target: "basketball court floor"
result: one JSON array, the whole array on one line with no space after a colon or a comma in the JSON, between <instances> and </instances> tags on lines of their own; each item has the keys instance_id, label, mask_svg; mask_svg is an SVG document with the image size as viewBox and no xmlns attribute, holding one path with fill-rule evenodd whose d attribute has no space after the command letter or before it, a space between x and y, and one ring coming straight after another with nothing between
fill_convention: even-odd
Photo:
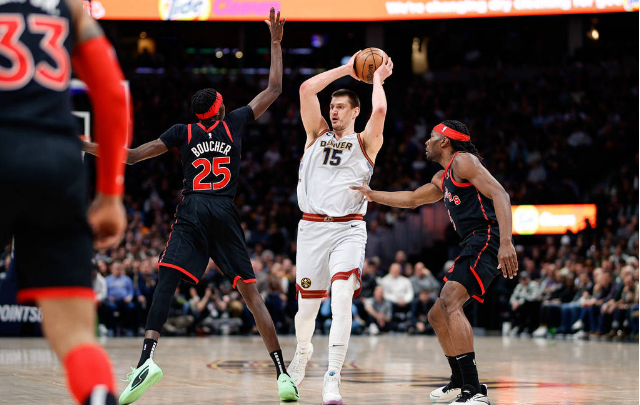
<instances>
[{"instance_id":1,"label":"basketball court floor","mask_svg":"<svg viewBox=\"0 0 640 405\"><path fill-rule=\"evenodd\" d=\"M581 342L491 337L476 338L476 350L481 381L488 384L491 404L639 404L639 345L634 343ZM135 403L140 405L169 404L218 404L231 405L278 404L274 368L260 337L223 336L202 338L162 338L154 355L155 362L164 370L164 378ZM433 388L446 384L449 373L448 364L440 351L436 337L396 336L352 337L342 377L342 393L345 405L383 404L388 405L430 404L429 393ZM65 387L61 366L43 339L0 339L0 405L72 404ZM319 336L313 339L315 353L307 369L307 377L300 387L301 397L299 404L321 404L322 377L326 369L327 337ZM124 378L130 367L137 363L142 343L142 338L119 338L102 341L111 356L117 377ZM285 358L290 361L295 348L295 337L282 337L281 341ZM118 390L123 389L127 383L118 381Z\"/></svg>"}]
</instances>

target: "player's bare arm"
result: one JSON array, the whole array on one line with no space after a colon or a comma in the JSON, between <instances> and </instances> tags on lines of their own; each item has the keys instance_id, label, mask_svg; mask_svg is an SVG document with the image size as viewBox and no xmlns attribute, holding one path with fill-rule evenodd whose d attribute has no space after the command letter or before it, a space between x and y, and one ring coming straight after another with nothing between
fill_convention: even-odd
<instances>
[{"instance_id":1,"label":"player's bare arm","mask_svg":"<svg viewBox=\"0 0 640 405\"><path fill-rule=\"evenodd\" d=\"M502 186L489 172L480 162L475 156L467 153L462 153L453 162L452 169L456 176L469 181L485 196L493 201L500 230L500 246L498 254L499 268L502 269L504 277L512 278L516 275L518 268L517 256L512 241L512 213L509 195Z\"/></svg>"},{"instance_id":2,"label":"player's bare arm","mask_svg":"<svg viewBox=\"0 0 640 405\"><path fill-rule=\"evenodd\" d=\"M132 149L127 149L127 154L125 164L132 165L140 161L158 156L168 151L168 149L161 139L157 139L149 142ZM95 156L99 156L99 145L95 143L83 141L83 150L88 153Z\"/></svg>"},{"instance_id":3,"label":"player's bare arm","mask_svg":"<svg viewBox=\"0 0 640 405\"><path fill-rule=\"evenodd\" d=\"M87 13L84 9L82 3L78 0L65 0L72 14L74 35L76 39L76 44L80 44L90 39L103 35L103 31L97 22L91 17Z\"/></svg>"},{"instance_id":4,"label":"player's bare arm","mask_svg":"<svg viewBox=\"0 0 640 405\"><path fill-rule=\"evenodd\" d=\"M384 125L387 109L387 102L385 92L383 86L384 81L392 74L393 64L391 58L387 57L386 61L375 71L373 81L372 104L372 114L362 134L363 141L368 156L374 161L383 143L383 133Z\"/></svg>"},{"instance_id":5,"label":"player's bare arm","mask_svg":"<svg viewBox=\"0 0 640 405\"><path fill-rule=\"evenodd\" d=\"M350 188L361 192L367 201L374 202L385 205L401 208L414 208L426 204L434 203L442 199L443 194L440 188L440 183L444 170L441 170L433 176L431 182L424 185L413 191L384 192L382 191L371 190L368 185L358 186L351 186Z\"/></svg>"},{"instance_id":6,"label":"player's bare arm","mask_svg":"<svg viewBox=\"0 0 640 405\"><path fill-rule=\"evenodd\" d=\"M283 68L281 42L283 35L283 27L287 19L280 20L280 10L276 15L273 6L270 10L270 19L265 21L269 27L271 35L271 61L268 87L256 96L249 104L254 114L255 119L259 118L266 110L277 98L282 92L282 82Z\"/></svg>"},{"instance_id":7,"label":"player's bare arm","mask_svg":"<svg viewBox=\"0 0 640 405\"><path fill-rule=\"evenodd\" d=\"M345 65L327 71L313 77L303 82L299 90L300 96L300 105L301 117L307 137L305 148L309 146L322 131L329 128L328 124L322 115L320 105L317 94L334 81L345 76L349 75L358 81L353 65L355 60L360 52L358 50Z\"/></svg>"}]
</instances>

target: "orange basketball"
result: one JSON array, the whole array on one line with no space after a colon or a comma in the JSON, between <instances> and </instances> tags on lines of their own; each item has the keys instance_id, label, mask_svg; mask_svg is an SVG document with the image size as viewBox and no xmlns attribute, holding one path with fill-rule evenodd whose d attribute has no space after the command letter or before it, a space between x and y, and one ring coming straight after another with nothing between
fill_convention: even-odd
<instances>
[{"instance_id":1,"label":"orange basketball","mask_svg":"<svg viewBox=\"0 0 640 405\"><path fill-rule=\"evenodd\" d=\"M358 56L354 62L354 68L357 76L364 82L371 84L373 83L373 76L378 67L382 65L387 58L387 54L379 48L370 47L363 50Z\"/></svg>"}]
</instances>

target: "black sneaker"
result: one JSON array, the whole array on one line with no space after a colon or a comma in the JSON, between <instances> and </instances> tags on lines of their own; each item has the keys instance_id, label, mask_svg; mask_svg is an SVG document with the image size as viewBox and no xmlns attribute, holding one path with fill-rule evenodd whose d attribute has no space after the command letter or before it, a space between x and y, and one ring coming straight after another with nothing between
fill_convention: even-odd
<instances>
[{"instance_id":1,"label":"black sneaker","mask_svg":"<svg viewBox=\"0 0 640 405\"><path fill-rule=\"evenodd\" d=\"M469 385L464 385L461 390L461 393L457 400L450 405L490 405L487 392L487 386L484 384L480 384L480 392L477 392L473 386Z\"/></svg>"}]
</instances>

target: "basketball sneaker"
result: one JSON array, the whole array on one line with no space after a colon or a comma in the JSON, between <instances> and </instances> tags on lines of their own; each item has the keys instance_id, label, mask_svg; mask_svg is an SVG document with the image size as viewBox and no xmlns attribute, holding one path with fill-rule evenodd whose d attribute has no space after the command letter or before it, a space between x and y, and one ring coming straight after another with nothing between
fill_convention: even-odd
<instances>
[{"instance_id":1,"label":"basketball sneaker","mask_svg":"<svg viewBox=\"0 0 640 405\"><path fill-rule=\"evenodd\" d=\"M305 352L302 351L299 346L296 347L296 351L292 360L287 369L287 371L291 377L295 385L299 387L305 376L306 366L311 357L313 353L313 345L310 343L309 349Z\"/></svg>"},{"instance_id":2,"label":"basketball sneaker","mask_svg":"<svg viewBox=\"0 0 640 405\"><path fill-rule=\"evenodd\" d=\"M162 378L163 374L162 370L149 358L139 368L131 368L132 371L128 373L126 379L121 381L129 381L128 385L122 393L119 399L119 403L122 405L132 403L141 397L146 390L152 386Z\"/></svg>"},{"instance_id":3,"label":"basketball sneaker","mask_svg":"<svg viewBox=\"0 0 640 405\"><path fill-rule=\"evenodd\" d=\"M296 401L300 399L299 393L297 387L289 375L282 373L278 378L277 382L278 384L278 393L281 401Z\"/></svg>"},{"instance_id":4,"label":"basketball sneaker","mask_svg":"<svg viewBox=\"0 0 640 405\"><path fill-rule=\"evenodd\" d=\"M462 387L460 395L456 401L450 405L490 405L487 392L487 386L484 384L480 384L480 392L476 392L475 388L470 385L466 385Z\"/></svg>"},{"instance_id":5,"label":"basketball sneaker","mask_svg":"<svg viewBox=\"0 0 640 405\"><path fill-rule=\"evenodd\" d=\"M461 388L454 386L452 380L448 384L435 390L430 393L430 398L432 402L439 403L450 403L456 400L461 393Z\"/></svg>"},{"instance_id":6,"label":"basketball sneaker","mask_svg":"<svg viewBox=\"0 0 640 405\"><path fill-rule=\"evenodd\" d=\"M324 381L322 393L323 401L323 405L340 405L344 403L341 396L339 390L341 383L341 379L340 374L333 371L327 371L324 376Z\"/></svg>"}]
</instances>

